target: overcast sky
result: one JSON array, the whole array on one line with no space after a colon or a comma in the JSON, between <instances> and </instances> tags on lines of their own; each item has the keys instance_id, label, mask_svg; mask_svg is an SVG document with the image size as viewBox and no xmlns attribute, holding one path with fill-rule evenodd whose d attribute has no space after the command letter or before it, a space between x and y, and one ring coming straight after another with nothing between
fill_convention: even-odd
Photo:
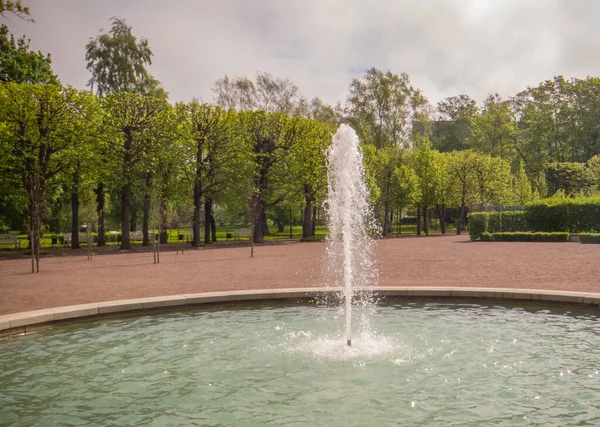
<instances>
[{"instance_id":1,"label":"overcast sky","mask_svg":"<svg viewBox=\"0 0 600 427\"><path fill-rule=\"evenodd\" d=\"M397 73L408 72L414 84L434 103L448 96L466 93L481 102L488 93L496 92L505 97L559 74L569 77L600 75L600 0L384 0L172 0L24 0L37 23L25 23L16 18L0 19L13 33L30 37L32 48L51 53L54 70L64 84L84 89L89 78L84 59L86 42L103 28L108 30L112 16L125 18L136 36L148 38L154 57L152 72L163 84L172 101L188 101L194 96L208 102L213 99L212 87L215 80L225 75L251 77L259 70L293 80L307 98L318 96L330 104L344 99L351 80L372 66Z\"/></svg>"}]
</instances>

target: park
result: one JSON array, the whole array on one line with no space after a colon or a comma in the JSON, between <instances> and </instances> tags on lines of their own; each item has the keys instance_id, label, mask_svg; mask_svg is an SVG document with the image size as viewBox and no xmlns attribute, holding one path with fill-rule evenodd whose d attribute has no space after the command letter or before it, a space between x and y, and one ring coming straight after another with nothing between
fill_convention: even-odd
<instances>
[{"instance_id":1,"label":"park","mask_svg":"<svg viewBox=\"0 0 600 427\"><path fill-rule=\"evenodd\" d=\"M505 98L485 87L476 91L479 101L442 77L433 91L420 72L399 73L374 66L350 66L344 85L332 91L301 78L302 90L292 79L261 70L257 61L240 55L258 71L248 78L234 67L192 79L177 62L186 56L165 50L166 35L147 25L139 10L129 10L130 21L111 14L100 30L82 25L61 36L54 14L74 11L40 2L0 1L0 425L443 425L595 425L600 423L599 345L600 275L600 78L554 76L535 84L526 80ZM53 56L16 30L42 27L52 44L80 40L77 74L66 70L67 49ZM106 10L91 4L85 18L96 25ZM182 39L194 40L192 25L172 28ZM270 26L245 18L238 24L275 32ZM200 14L215 20L223 11L207 9ZM181 8L192 16L198 10L187 4ZM214 62L231 55L214 52ZM144 3L144 13L158 14Z\"/></svg>"}]
</instances>

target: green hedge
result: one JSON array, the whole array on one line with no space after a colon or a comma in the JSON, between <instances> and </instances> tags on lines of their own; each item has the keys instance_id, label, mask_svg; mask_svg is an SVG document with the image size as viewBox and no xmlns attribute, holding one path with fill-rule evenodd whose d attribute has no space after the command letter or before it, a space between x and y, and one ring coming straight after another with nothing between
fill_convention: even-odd
<instances>
[{"instance_id":1,"label":"green hedge","mask_svg":"<svg viewBox=\"0 0 600 427\"><path fill-rule=\"evenodd\" d=\"M491 233L483 232L480 237L480 241L521 242L567 242L569 238L569 233L565 232L556 232L544 233L538 232L534 233L522 232L503 232Z\"/></svg>"},{"instance_id":2,"label":"green hedge","mask_svg":"<svg viewBox=\"0 0 600 427\"><path fill-rule=\"evenodd\" d=\"M510 232L527 231L525 219L525 212L521 211L506 211L504 212L478 212L470 213L468 218L469 228L469 232L471 240L476 240L480 239L483 233Z\"/></svg>"},{"instance_id":3,"label":"green hedge","mask_svg":"<svg viewBox=\"0 0 600 427\"><path fill-rule=\"evenodd\" d=\"M600 234L594 233L580 233L579 235L580 241L581 243L585 243L600 244Z\"/></svg>"},{"instance_id":4,"label":"green hedge","mask_svg":"<svg viewBox=\"0 0 600 427\"><path fill-rule=\"evenodd\" d=\"M593 198L551 198L538 202L527 205L525 209L525 222L529 231L544 232L569 232L573 233L582 232L600 232L600 198L595 197Z\"/></svg>"}]
</instances>

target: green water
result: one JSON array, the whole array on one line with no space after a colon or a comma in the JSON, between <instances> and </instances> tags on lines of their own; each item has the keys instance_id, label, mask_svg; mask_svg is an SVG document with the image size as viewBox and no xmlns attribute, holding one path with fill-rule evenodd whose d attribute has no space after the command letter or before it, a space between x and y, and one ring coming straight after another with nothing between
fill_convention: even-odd
<instances>
[{"instance_id":1,"label":"green water","mask_svg":"<svg viewBox=\"0 0 600 427\"><path fill-rule=\"evenodd\" d=\"M336 309L308 307L268 308L206 312L188 312L66 327L0 341L0 426L135 426L139 425L304 426L427 426L600 425L600 324L597 314L574 314L544 310L433 303L383 306L373 310L370 326L377 334L360 333L360 315L356 316L357 329L351 350L344 346L343 313Z\"/></svg>"}]
</instances>

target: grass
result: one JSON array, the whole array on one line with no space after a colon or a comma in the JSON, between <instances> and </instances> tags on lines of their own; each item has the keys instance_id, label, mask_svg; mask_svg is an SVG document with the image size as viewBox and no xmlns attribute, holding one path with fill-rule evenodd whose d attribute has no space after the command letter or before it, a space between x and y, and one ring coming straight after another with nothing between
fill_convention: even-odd
<instances>
[{"instance_id":1,"label":"grass","mask_svg":"<svg viewBox=\"0 0 600 427\"><path fill-rule=\"evenodd\" d=\"M218 242L232 241L236 229L248 229L250 228L238 225L230 225L228 226L217 226L217 230L216 234ZM270 225L269 229L271 233L265 237L265 241L272 241L290 239L289 227L286 227L283 232L279 232L275 226ZM187 236L187 241L191 241L192 228L183 228L181 229L172 229L168 230L167 243L178 243L178 235L182 233ZM63 233L46 233L41 239L41 248L49 248L53 247L51 238L54 236L61 236ZM292 239L298 240L302 238L302 225L297 225L292 227ZM401 225L401 234L416 234L416 225ZM315 234L316 238L325 238L328 233L327 227L323 226L317 226ZM28 248L29 244L28 234L20 234L15 237L21 239L21 249ZM446 232L451 233L456 231L455 225L447 225ZM429 231L433 233L440 233L439 227L434 224ZM118 246L118 242L107 241L106 246ZM87 242L83 239L79 244L83 248L87 246ZM240 237L239 241L249 241L250 237ZM392 236L397 234L397 227L394 227L394 231L388 235ZM57 241L54 247L63 247L64 245ZM202 226L201 231L202 240L204 236L204 229ZM141 241L135 241L134 245L141 245ZM227 233L230 233L231 238L227 240ZM155 229L149 233L156 233L159 231ZM95 237L98 233L92 233Z\"/></svg>"}]
</instances>

